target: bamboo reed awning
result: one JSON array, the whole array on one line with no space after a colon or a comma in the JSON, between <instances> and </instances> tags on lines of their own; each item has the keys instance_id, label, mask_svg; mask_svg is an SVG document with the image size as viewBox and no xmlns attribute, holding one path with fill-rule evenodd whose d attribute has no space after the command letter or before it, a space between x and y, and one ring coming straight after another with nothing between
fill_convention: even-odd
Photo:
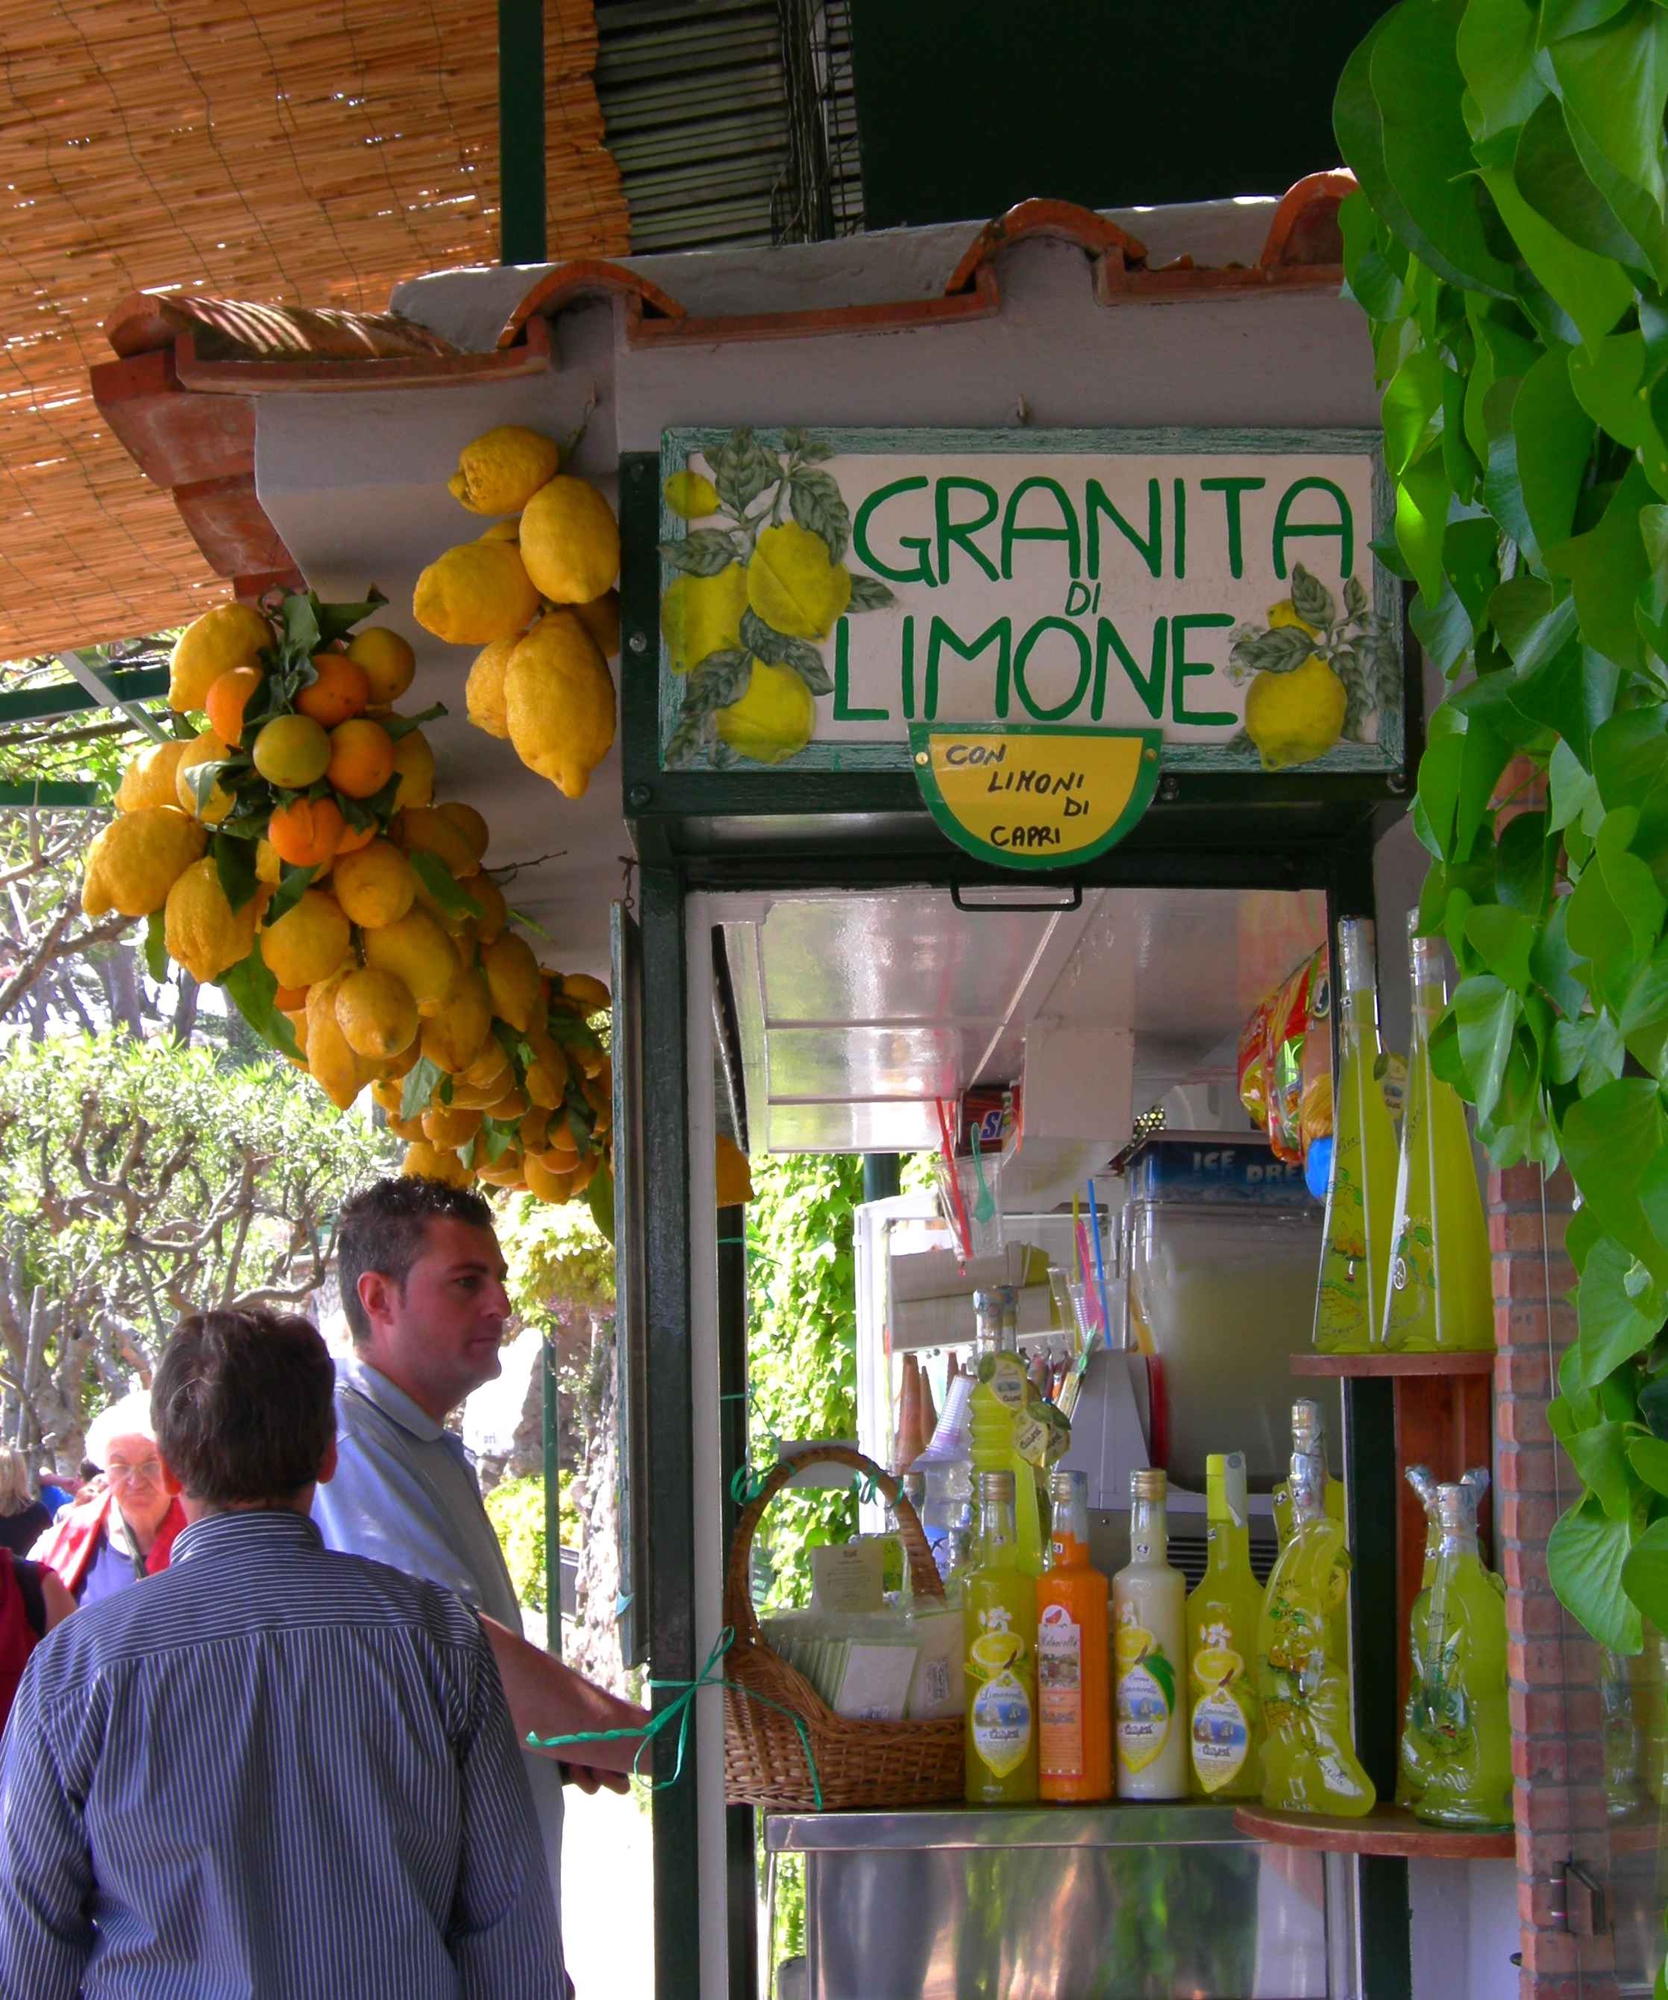
<instances>
[{"instance_id":1,"label":"bamboo reed awning","mask_svg":"<svg viewBox=\"0 0 1668 2000\"><path fill-rule=\"evenodd\" d=\"M122 295L163 285L245 301L380 313L397 278L496 258L498 221L497 0L426 0L392 7L355 0L28 0L10 0L0 70L0 190L6 198L0 328L0 660L174 626L229 593L198 551L166 492L142 476L93 406L87 369L108 356L100 318ZM592 83L597 38L591 0L546 0L548 234L554 255L621 254L628 248L628 216Z\"/></svg>"}]
</instances>

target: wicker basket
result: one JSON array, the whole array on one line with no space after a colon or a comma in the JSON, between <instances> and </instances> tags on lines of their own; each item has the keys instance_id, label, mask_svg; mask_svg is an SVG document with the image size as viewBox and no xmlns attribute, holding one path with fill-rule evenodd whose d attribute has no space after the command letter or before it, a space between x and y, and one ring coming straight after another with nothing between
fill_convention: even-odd
<instances>
[{"instance_id":1,"label":"wicker basket","mask_svg":"<svg viewBox=\"0 0 1668 2000\"><path fill-rule=\"evenodd\" d=\"M795 1472L809 1464L833 1461L869 1475L894 1508L916 1595L943 1601L944 1591L913 1507L900 1493L898 1483L860 1453L840 1446L825 1446L777 1464L736 1524L725 1581L725 1617L736 1636L725 1662L725 1763L728 1801L774 1811L813 1811L818 1802L804 1744L786 1709L799 1717L807 1734L824 1810L906 1807L960 1801L964 1795L964 1719L890 1723L848 1719L834 1714L806 1679L778 1656L761 1638L748 1587L751 1546L762 1512Z\"/></svg>"}]
</instances>

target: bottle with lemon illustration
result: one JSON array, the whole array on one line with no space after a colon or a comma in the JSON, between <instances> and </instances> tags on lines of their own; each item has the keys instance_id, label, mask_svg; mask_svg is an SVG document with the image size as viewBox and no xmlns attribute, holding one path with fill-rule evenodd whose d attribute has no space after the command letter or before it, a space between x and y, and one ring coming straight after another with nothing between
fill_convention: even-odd
<instances>
[{"instance_id":1,"label":"bottle with lemon illustration","mask_svg":"<svg viewBox=\"0 0 1668 2000\"><path fill-rule=\"evenodd\" d=\"M1512 1821L1511 1731L1507 1694L1507 1632L1504 1600L1481 1563L1477 1537L1477 1491L1465 1483L1439 1485L1436 1503L1441 1538L1430 1591L1424 1653L1415 1712L1426 1782L1412 1810L1420 1820L1451 1827L1510 1828Z\"/></svg>"},{"instance_id":2,"label":"bottle with lemon illustration","mask_svg":"<svg viewBox=\"0 0 1668 2000\"><path fill-rule=\"evenodd\" d=\"M980 1510L978 1557L962 1582L968 1704L966 1715L966 1796L970 1803L1001 1805L1034 1802L1038 1796L1038 1698L1036 1660L1037 1609L1036 1582L1019 1567L1014 1518L1014 1474L1006 1470L981 1473L977 1480Z\"/></svg>"},{"instance_id":3,"label":"bottle with lemon illustration","mask_svg":"<svg viewBox=\"0 0 1668 2000\"><path fill-rule=\"evenodd\" d=\"M1190 1771L1192 1787L1205 1795L1226 1798L1256 1797L1260 1789L1260 1714L1254 1678L1255 1648L1263 1595L1250 1566L1246 1469L1242 1452L1207 1456L1208 1549L1205 1575L1188 1597L1186 1607L1190 1716Z\"/></svg>"},{"instance_id":4,"label":"bottle with lemon illustration","mask_svg":"<svg viewBox=\"0 0 1668 2000\"><path fill-rule=\"evenodd\" d=\"M1347 919L1339 924L1342 998L1337 1010L1341 1024L1342 1058L1335 1104L1334 1143L1326 1202L1324 1244L1317 1295L1313 1344L1323 1352L1362 1353L1376 1347L1383 1326L1397 1167L1396 1141L1378 1072L1381 1058L1374 965L1374 927L1368 919Z\"/></svg>"},{"instance_id":5,"label":"bottle with lemon illustration","mask_svg":"<svg viewBox=\"0 0 1668 2000\"><path fill-rule=\"evenodd\" d=\"M1131 1561L1113 1580L1114 1707L1117 1796L1121 1799L1167 1800L1186 1797L1188 1762L1184 1667L1186 1634L1185 1577L1168 1563L1167 1478L1161 1469L1132 1472Z\"/></svg>"},{"instance_id":6,"label":"bottle with lemon illustration","mask_svg":"<svg viewBox=\"0 0 1668 2000\"><path fill-rule=\"evenodd\" d=\"M1108 1800L1113 1792L1108 1579L1089 1561L1086 1472L1057 1470L1051 1476L1052 1523L1049 1567L1037 1584L1041 1799L1052 1802Z\"/></svg>"},{"instance_id":7,"label":"bottle with lemon illustration","mask_svg":"<svg viewBox=\"0 0 1668 2000\"><path fill-rule=\"evenodd\" d=\"M1333 1645L1331 1612L1342 1602L1343 1527L1325 1511L1325 1463L1306 1453L1295 1453L1291 1461L1288 1491L1292 1513L1290 1536L1269 1579L1258 1624L1257 1659L1264 1734L1262 1749L1262 1804L1271 1809L1357 1817L1371 1810L1377 1794L1355 1755L1350 1718L1350 1694L1343 1656Z\"/></svg>"},{"instance_id":8,"label":"bottle with lemon illustration","mask_svg":"<svg viewBox=\"0 0 1668 2000\"><path fill-rule=\"evenodd\" d=\"M1453 1087L1433 1074L1429 1037L1447 999L1440 938L1411 936L1418 912L1409 916L1412 1009L1408 1077L1392 1225L1390 1273L1383 1324L1383 1345L1396 1351L1491 1351L1494 1345L1492 1280L1487 1228L1463 1104Z\"/></svg>"},{"instance_id":9,"label":"bottle with lemon illustration","mask_svg":"<svg viewBox=\"0 0 1668 2000\"><path fill-rule=\"evenodd\" d=\"M1040 1464L1048 1442L1047 1432L1026 1413L1032 1389L1017 1352L1017 1336L1004 1294L1010 1288L995 1288L974 1292L976 1331L974 1369L976 1379L971 1400L971 1459L973 1478L996 1470L1015 1475L1015 1519L1019 1568L1032 1579L1042 1574L1044 1545L1034 1465ZM1034 1446L1030 1456L1020 1447L1027 1442Z\"/></svg>"}]
</instances>

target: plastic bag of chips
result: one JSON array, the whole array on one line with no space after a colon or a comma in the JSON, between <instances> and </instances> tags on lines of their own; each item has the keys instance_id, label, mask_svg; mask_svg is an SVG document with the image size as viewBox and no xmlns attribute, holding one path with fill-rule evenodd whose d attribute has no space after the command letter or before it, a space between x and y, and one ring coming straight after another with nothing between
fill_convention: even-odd
<instances>
[{"instance_id":1,"label":"plastic bag of chips","mask_svg":"<svg viewBox=\"0 0 1668 2000\"><path fill-rule=\"evenodd\" d=\"M1257 1007L1248 1018L1239 1041L1237 1072L1240 1101L1256 1127L1266 1130L1268 1125L1268 1101L1265 1055L1269 1012L1272 1004L1272 996Z\"/></svg>"},{"instance_id":2,"label":"plastic bag of chips","mask_svg":"<svg viewBox=\"0 0 1668 2000\"><path fill-rule=\"evenodd\" d=\"M1311 960L1305 960L1277 991L1270 1008L1264 1060L1268 1094L1268 1131L1275 1156L1290 1164L1301 1164L1303 1153L1300 1117L1303 1074L1303 1051L1307 1033Z\"/></svg>"},{"instance_id":3,"label":"plastic bag of chips","mask_svg":"<svg viewBox=\"0 0 1668 2000\"><path fill-rule=\"evenodd\" d=\"M1299 1118L1301 1144L1306 1157L1315 1140L1332 1135L1334 1128L1333 1073L1332 984L1327 952L1322 948L1311 963L1307 1028L1302 1055Z\"/></svg>"}]
</instances>

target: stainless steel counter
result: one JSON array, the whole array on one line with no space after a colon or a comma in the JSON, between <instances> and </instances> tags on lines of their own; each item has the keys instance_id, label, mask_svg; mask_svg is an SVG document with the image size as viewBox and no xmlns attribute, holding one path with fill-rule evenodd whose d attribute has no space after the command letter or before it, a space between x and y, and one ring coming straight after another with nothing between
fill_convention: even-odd
<instances>
[{"instance_id":1,"label":"stainless steel counter","mask_svg":"<svg viewBox=\"0 0 1668 2000\"><path fill-rule=\"evenodd\" d=\"M806 1879L806 1962L799 1991L826 2000L1183 2000L1354 2000L1353 1870L1340 1858L1259 1843L1236 1831L1230 1806L1189 1803L767 1815L764 1834L775 1874L789 1857L801 1857Z\"/></svg>"}]
</instances>

